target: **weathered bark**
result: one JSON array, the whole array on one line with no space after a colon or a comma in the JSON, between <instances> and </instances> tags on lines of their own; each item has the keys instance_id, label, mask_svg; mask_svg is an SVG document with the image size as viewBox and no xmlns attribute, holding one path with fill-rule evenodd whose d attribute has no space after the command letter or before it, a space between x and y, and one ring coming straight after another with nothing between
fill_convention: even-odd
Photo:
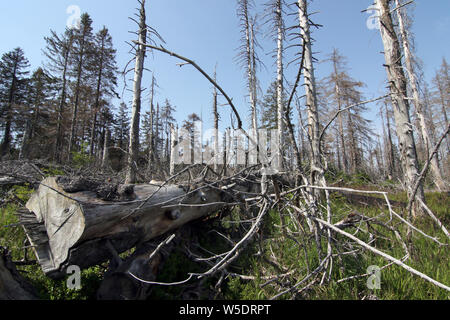
<instances>
[{"instance_id":1,"label":"weathered bark","mask_svg":"<svg viewBox=\"0 0 450 320\"><path fill-rule=\"evenodd\" d=\"M104 138L104 142L102 160L102 168L105 169L107 165L107 163L109 156L109 149L111 142L111 133L109 128L107 126L105 129Z\"/></svg>"},{"instance_id":2,"label":"weathered bark","mask_svg":"<svg viewBox=\"0 0 450 320\"><path fill-rule=\"evenodd\" d=\"M129 149L126 179L126 183L135 183L139 149L139 128L140 120L141 98L141 85L144 66L145 52L145 45L147 38L146 16L145 9L145 0L141 0L139 34L139 45L137 45L137 49L135 62L135 66L133 90L133 95L132 114L130 130L130 134Z\"/></svg>"},{"instance_id":3,"label":"weathered bark","mask_svg":"<svg viewBox=\"0 0 450 320\"><path fill-rule=\"evenodd\" d=\"M213 166L215 172L218 172L219 168L220 159L219 142L219 123L218 102L218 95L216 87L214 87L213 92L213 105L214 127L214 162ZM216 72L215 70L214 79L216 82ZM225 145L224 143L224 147L225 149Z\"/></svg>"},{"instance_id":4,"label":"weathered bark","mask_svg":"<svg viewBox=\"0 0 450 320\"><path fill-rule=\"evenodd\" d=\"M380 11L380 31L383 44L388 79L392 96L393 107L398 139L402 165L404 172L404 182L407 187L407 193L410 198L412 192L410 188L414 185L419 173L417 156L410 115L409 111L410 107L407 99L406 86L406 79L403 70L401 59L400 45L393 24L388 0L377 0L378 8ZM421 185L416 195L420 199L424 202L424 198L423 186ZM412 214L417 215L417 210L414 210Z\"/></svg>"},{"instance_id":5,"label":"weathered bark","mask_svg":"<svg viewBox=\"0 0 450 320\"><path fill-rule=\"evenodd\" d=\"M0 300L35 300L39 299L35 290L18 272L8 252L4 247L0 247Z\"/></svg>"},{"instance_id":6,"label":"weathered bark","mask_svg":"<svg viewBox=\"0 0 450 320\"><path fill-rule=\"evenodd\" d=\"M282 10L282 4L281 0L277 0L276 5L276 15L277 37L277 118L278 140L278 148L277 152L279 169L282 171L284 167L283 161L284 139L285 132L284 129L284 110L283 97L284 85L283 76L284 72L283 63L283 44L284 36Z\"/></svg>"},{"instance_id":7,"label":"weathered bark","mask_svg":"<svg viewBox=\"0 0 450 320\"><path fill-rule=\"evenodd\" d=\"M169 168L170 166L169 172L171 176L175 174L175 165L176 153L177 151L176 146L178 142L178 129L176 129L174 124L170 124L170 163Z\"/></svg>"},{"instance_id":8,"label":"weathered bark","mask_svg":"<svg viewBox=\"0 0 450 320\"><path fill-rule=\"evenodd\" d=\"M149 139L148 143L149 145L147 170L149 171L150 175L152 175L152 165L155 161L154 153L155 153L154 125L154 112L155 114L154 105L154 97L155 81L155 77L152 75L151 89L150 100L149 131Z\"/></svg>"},{"instance_id":9,"label":"weathered bark","mask_svg":"<svg viewBox=\"0 0 450 320\"><path fill-rule=\"evenodd\" d=\"M211 188L188 193L185 187L174 185L159 186L153 184L112 186L79 179L67 184L66 179L51 177L45 179L27 203L26 207L31 213L21 217L28 237L35 250L39 263L46 274L53 277L61 277L68 265L77 265L81 268L89 267L110 259L111 253L108 242L118 254L185 224L190 221L215 212L221 207L220 191ZM92 191L82 191L88 189Z\"/></svg>"},{"instance_id":10,"label":"weathered bark","mask_svg":"<svg viewBox=\"0 0 450 320\"><path fill-rule=\"evenodd\" d=\"M256 78L256 64L255 43L254 26L249 15L249 7L252 5L246 0L241 0L239 3L239 10L238 14L241 19L241 26L244 30L243 31L244 36L242 40L243 40L245 47L245 52L243 49L241 53L246 64L247 82L251 112L251 140L249 140L249 156L248 160L250 164L256 164L258 159L255 151L251 151L252 149L256 150L258 145L258 137L257 132L258 126L257 121Z\"/></svg>"},{"instance_id":11,"label":"weathered bark","mask_svg":"<svg viewBox=\"0 0 450 320\"><path fill-rule=\"evenodd\" d=\"M320 137L319 126L320 126L318 113L316 87L313 63L312 50L310 32L310 22L308 14L307 4L307 0L298 0L299 16L299 20L301 31L301 36L303 40L304 52L304 79L306 94L306 103L308 119L307 118L309 136L311 140L311 150L310 154L311 170L311 179L310 183L315 184L324 182L323 170L320 156Z\"/></svg>"},{"instance_id":12,"label":"weathered bark","mask_svg":"<svg viewBox=\"0 0 450 320\"><path fill-rule=\"evenodd\" d=\"M419 92L416 75L414 71L412 59L412 54L407 33L400 7L397 11L397 16L403 47L403 51L405 59L406 69L415 107L416 114L419 121L421 135L425 149L426 158L428 158L430 152L433 147L433 144L430 138L429 129L425 119L424 108L430 106L423 106L420 100ZM445 184L439 166L437 154L431 159L431 168L434 178L434 182L437 188L442 192L445 188ZM395 3L398 8L401 4L396 0Z\"/></svg>"},{"instance_id":13,"label":"weathered bark","mask_svg":"<svg viewBox=\"0 0 450 320\"><path fill-rule=\"evenodd\" d=\"M389 116L387 105L387 103L384 103L385 110L386 114L387 136L388 151L386 152L388 156L388 178L392 180L394 178L395 172L395 158L394 147L393 143L392 138ZM384 129L384 124L383 126L383 131Z\"/></svg>"},{"instance_id":14,"label":"weathered bark","mask_svg":"<svg viewBox=\"0 0 450 320\"><path fill-rule=\"evenodd\" d=\"M359 157L356 143L357 144L353 122L352 116L350 110L348 110L347 113L348 133L349 137L350 149L350 171L353 175L356 171L358 166L358 159Z\"/></svg>"}]
</instances>

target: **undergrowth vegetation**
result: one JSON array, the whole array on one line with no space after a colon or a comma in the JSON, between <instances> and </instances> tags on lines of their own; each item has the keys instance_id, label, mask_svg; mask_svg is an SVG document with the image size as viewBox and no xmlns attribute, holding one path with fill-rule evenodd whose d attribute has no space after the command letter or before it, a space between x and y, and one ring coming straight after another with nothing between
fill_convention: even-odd
<instances>
[{"instance_id":1,"label":"undergrowth vegetation","mask_svg":"<svg viewBox=\"0 0 450 320\"><path fill-rule=\"evenodd\" d=\"M261 228L256 236L233 263L226 268L226 272L198 281L193 280L180 286L154 286L150 299L268 299L278 294L277 283L294 285L300 281L312 270L318 267L320 255L326 254L326 239L322 239L321 252L318 253L316 239L299 229L296 237L285 234L282 224L290 230L297 229L290 218L293 212L272 209L265 217ZM365 299L372 296L381 299L449 299L447 292L411 274L397 265L389 265L387 261L335 234L337 252L348 252L348 254L334 256L332 272L324 278L306 282L301 287L311 282L310 286L299 292L294 290L283 295L279 299ZM162 282L174 282L186 279L189 272L198 273L204 272L209 267L208 260L194 261L196 257L218 255L230 249L251 224L244 222L247 214L236 209L218 219L195 222L192 226L197 237L187 252L183 247L176 248L166 261L156 280ZM50 300L93 299L107 268L107 263L81 271L81 290L71 290L66 287L66 279L53 280L45 276L38 264L18 266L19 270L39 292L41 298ZM0 245L9 249L14 261L35 260L32 249L25 246L26 235L18 223L17 209L27 201L33 190L30 184L2 190L2 198L6 200L0 208ZM444 284L450 284L450 258L448 246L442 246L413 231L408 244L410 256L405 263ZM379 205L367 203L353 203L341 194L332 193L333 224L342 219L355 210L369 217L377 217L382 211L388 216L388 211ZM391 232L377 225L370 225L371 231L378 236L372 245L394 257L401 258L405 255L402 247ZM444 225L450 225L450 198L447 193L426 193L427 204ZM428 216L415 220L414 225L429 235L436 235L441 242L448 243L444 234ZM360 276L366 274L369 266L381 267L380 289L369 289L367 285L368 275ZM370 240L363 227L356 226L346 230L366 241ZM337 180L352 185L365 183L364 175L348 179L341 176ZM406 203L405 192L389 193L389 198L397 203ZM401 223L394 226L405 239L408 228ZM306 221L299 216L300 226L308 228ZM59 173L50 169L46 174L53 175ZM404 208L398 207L395 211L402 214Z\"/></svg>"}]
</instances>

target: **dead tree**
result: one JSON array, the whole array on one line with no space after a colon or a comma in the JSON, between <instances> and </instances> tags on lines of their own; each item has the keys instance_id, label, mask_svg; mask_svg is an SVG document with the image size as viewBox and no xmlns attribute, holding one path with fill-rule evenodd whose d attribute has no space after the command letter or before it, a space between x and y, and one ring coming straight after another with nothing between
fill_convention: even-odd
<instances>
[{"instance_id":1,"label":"dead tree","mask_svg":"<svg viewBox=\"0 0 450 320\"><path fill-rule=\"evenodd\" d=\"M213 105L214 127L214 144L213 148L214 156L214 163L213 167L215 172L218 172L220 160L219 141L219 123L218 102L218 95L216 87L214 87L213 90ZM216 71L215 69L214 76L214 80L217 81L216 76ZM225 148L225 143L223 147Z\"/></svg>"},{"instance_id":2,"label":"dead tree","mask_svg":"<svg viewBox=\"0 0 450 320\"><path fill-rule=\"evenodd\" d=\"M148 143L149 147L148 156L148 164L147 168L151 175L152 173L152 166L154 165L155 159L154 152L155 154L155 139L154 130L155 122L154 124L155 112L154 104L155 84L156 86L155 80L156 82L154 75L152 75L151 89L150 96L150 104L149 125L149 139Z\"/></svg>"},{"instance_id":3,"label":"dead tree","mask_svg":"<svg viewBox=\"0 0 450 320\"><path fill-rule=\"evenodd\" d=\"M177 156L176 153L177 151L176 146L178 142L178 129L177 127L176 129L174 124L170 124L170 157L169 172L172 177L175 173L175 161Z\"/></svg>"},{"instance_id":4,"label":"dead tree","mask_svg":"<svg viewBox=\"0 0 450 320\"><path fill-rule=\"evenodd\" d=\"M107 127L105 128L104 139L104 144L103 149L102 160L101 165L103 169L105 169L107 165L107 163L109 156L109 150L111 142L111 133L109 128Z\"/></svg>"},{"instance_id":5,"label":"dead tree","mask_svg":"<svg viewBox=\"0 0 450 320\"><path fill-rule=\"evenodd\" d=\"M380 12L380 31L384 49L384 53L386 64L386 68L392 100L394 115L399 143L400 157L404 173L404 183L407 187L408 198L410 198L412 193L411 186L413 186L419 174L417 154L413 133L413 129L410 116L410 110L409 102L407 98L407 87L406 78L403 69L401 52L398 38L393 24L389 2L388 0L377 0L377 5ZM421 185L416 195L417 198L423 201L425 198L422 185ZM419 214L418 209L413 211L414 216Z\"/></svg>"},{"instance_id":6,"label":"dead tree","mask_svg":"<svg viewBox=\"0 0 450 320\"><path fill-rule=\"evenodd\" d=\"M306 104L308 119L308 131L311 142L310 160L311 162L311 171L310 184L318 184L324 182L323 169L321 161L320 140L320 126L318 113L316 85L314 71L310 30L310 22L308 14L307 4L307 0L299 0L297 4L299 9L298 13L301 32L301 36L303 40L304 52L304 81L306 93Z\"/></svg>"},{"instance_id":7,"label":"dead tree","mask_svg":"<svg viewBox=\"0 0 450 320\"><path fill-rule=\"evenodd\" d=\"M256 45L255 32L255 19L252 19L250 15L250 10L254 5L251 0L238 0L238 16L240 19L240 24L242 36L241 42L243 43L240 49L239 57L246 70L247 84L249 94L251 114L251 135L254 142L249 145L249 149L256 150L259 142L257 131L258 127L257 112L257 88L256 67L258 61L255 50ZM253 157L256 152L249 152L250 154L249 162L253 164L257 163L257 158Z\"/></svg>"},{"instance_id":8,"label":"dead tree","mask_svg":"<svg viewBox=\"0 0 450 320\"><path fill-rule=\"evenodd\" d=\"M425 151L429 153L433 144L431 140L428 126L426 120L424 109L430 106L425 106L420 102L419 90L416 76L413 65L413 59L408 35L404 21L402 10L399 0L395 0L396 9L399 30L401 36L402 46L406 67L406 72L408 76L408 82L410 86L416 114L420 124L420 131L425 147ZM445 190L445 184L440 169L437 155L432 158L431 165L431 170L434 177L434 182L439 191Z\"/></svg>"},{"instance_id":9,"label":"dead tree","mask_svg":"<svg viewBox=\"0 0 450 320\"><path fill-rule=\"evenodd\" d=\"M216 212L223 206L220 189L206 188L197 188L187 185L160 184L128 185L109 185L81 178L73 180L61 177L45 178L26 205L29 212L22 215L22 220L29 240L35 250L39 263L46 274L56 278L62 276L69 265L77 265L82 269L111 259L113 252L121 253L200 217Z\"/></svg>"},{"instance_id":10,"label":"dead tree","mask_svg":"<svg viewBox=\"0 0 450 320\"><path fill-rule=\"evenodd\" d=\"M139 44L137 45L135 63L133 90L133 95L132 114L130 130L130 137L128 155L128 159L126 181L128 183L134 183L136 180L136 176L139 148L139 128L140 120L141 98L141 85L144 66L144 62L146 49L144 45L147 40L147 27L146 23L145 0L141 0L139 31Z\"/></svg>"},{"instance_id":11,"label":"dead tree","mask_svg":"<svg viewBox=\"0 0 450 320\"><path fill-rule=\"evenodd\" d=\"M22 277L17 270L15 265L11 259L11 257L7 249L0 246L0 300L35 300L39 298L36 291L25 278Z\"/></svg>"},{"instance_id":12,"label":"dead tree","mask_svg":"<svg viewBox=\"0 0 450 320\"><path fill-rule=\"evenodd\" d=\"M284 154L283 150L284 146L284 116L285 118L283 101L284 81L283 77L284 73L283 62L283 50L284 32L284 28L282 12L282 0L278 0L274 3L275 9L275 13L274 17L275 21L277 36L277 118L278 140L278 165L281 171L283 170L284 162L283 156Z\"/></svg>"}]
</instances>

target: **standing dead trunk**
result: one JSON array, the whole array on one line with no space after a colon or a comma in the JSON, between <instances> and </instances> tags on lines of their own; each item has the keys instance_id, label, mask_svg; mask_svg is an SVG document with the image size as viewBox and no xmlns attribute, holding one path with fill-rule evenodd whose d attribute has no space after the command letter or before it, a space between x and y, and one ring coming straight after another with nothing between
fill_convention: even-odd
<instances>
[{"instance_id":1,"label":"standing dead trunk","mask_svg":"<svg viewBox=\"0 0 450 320\"><path fill-rule=\"evenodd\" d=\"M139 44L137 44L137 49L135 63L133 91L133 97L132 114L130 130L130 138L128 152L128 158L126 178L126 183L135 183L138 159L139 147L139 128L140 120L141 98L141 85L144 66L145 52L145 45L147 37L146 17L145 8L145 0L141 1L139 32Z\"/></svg>"},{"instance_id":2,"label":"standing dead trunk","mask_svg":"<svg viewBox=\"0 0 450 320\"><path fill-rule=\"evenodd\" d=\"M175 129L175 125L174 124L170 124L170 163L169 168L170 166L169 172L172 177L175 173L175 160L177 156L176 153L177 151L176 146L178 142L178 129Z\"/></svg>"},{"instance_id":3,"label":"standing dead trunk","mask_svg":"<svg viewBox=\"0 0 450 320\"><path fill-rule=\"evenodd\" d=\"M229 140L228 137L229 128L228 130L227 128L223 135L223 169L222 171L224 176L228 175L227 174L228 158L228 150L229 152L228 143Z\"/></svg>"},{"instance_id":4,"label":"standing dead trunk","mask_svg":"<svg viewBox=\"0 0 450 320\"><path fill-rule=\"evenodd\" d=\"M214 127L214 160L213 167L215 172L218 172L218 166L220 162L219 155L220 157L219 144L219 123L218 102L218 95L216 87L214 85L213 92L213 105ZM214 76L214 81L216 81L216 71L215 69Z\"/></svg>"},{"instance_id":5,"label":"standing dead trunk","mask_svg":"<svg viewBox=\"0 0 450 320\"><path fill-rule=\"evenodd\" d=\"M155 146L154 139L154 97L155 79L155 78L152 74L151 92L150 101L150 116L149 123L150 121L149 128L149 138L148 145L149 143L148 162L148 170L151 175L152 173L152 167L154 164L154 150Z\"/></svg>"},{"instance_id":6,"label":"standing dead trunk","mask_svg":"<svg viewBox=\"0 0 450 320\"><path fill-rule=\"evenodd\" d=\"M427 125L423 108L424 108L420 100L419 92L416 75L414 71L412 59L412 53L410 49L410 45L406 29L401 10L401 8L397 8L397 17L401 36L406 67L406 71L407 73L415 107L416 114L419 121L420 127L421 135L425 149L426 159L429 157L429 153L433 147L433 145L430 137L428 125ZM437 155L437 153L432 159L430 164L436 187L441 191L445 189L445 185L439 166ZM399 0L395 0L396 7L400 7Z\"/></svg>"},{"instance_id":7,"label":"standing dead trunk","mask_svg":"<svg viewBox=\"0 0 450 320\"><path fill-rule=\"evenodd\" d=\"M380 12L380 31L384 49L384 53L387 73L392 99L394 115L399 143L400 156L404 173L404 183L407 188L408 197L411 197L412 189L419 174L417 155L409 109L409 103L407 99L406 81L401 60L401 56L400 45L393 24L388 0L377 0L377 5ZM416 195L420 200L425 201L422 183ZM413 215L418 215L420 210L417 206L413 211Z\"/></svg>"},{"instance_id":8,"label":"standing dead trunk","mask_svg":"<svg viewBox=\"0 0 450 320\"><path fill-rule=\"evenodd\" d=\"M319 121L317 106L317 101L315 77L314 72L311 41L310 32L310 23L307 8L307 0L298 0L299 15L299 19L304 49L304 79L306 94L306 103L308 119L308 130L311 141L310 164L311 162L311 184L318 184L319 182L323 182L324 178L320 155L320 144Z\"/></svg>"},{"instance_id":9,"label":"standing dead trunk","mask_svg":"<svg viewBox=\"0 0 450 320\"><path fill-rule=\"evenodd\" d=\"M107 165L107 163L109 156L109 151L111 136L110 130L106 125L104 136L104 143L102 159L102 168L105 169Z\"/></svg>"},{"instance_id":10,"label":"standing dead trunk","mask_svg":"<svg viewBox=\"0 0 450 320\"><path fill-rule=\"evenodd\" d=\"M284 163L283 165L284 159L283 160L284 151L284 136L285 132L284 127L284 114L283 93L284 89L283 72L283 50L284 30L282 12L282 4L281 0L277 0L276 5L276 14L277 38L277 118L278 140L278 149L277 151L279 171L283 171Z\"/></svg>"}]
</instances>

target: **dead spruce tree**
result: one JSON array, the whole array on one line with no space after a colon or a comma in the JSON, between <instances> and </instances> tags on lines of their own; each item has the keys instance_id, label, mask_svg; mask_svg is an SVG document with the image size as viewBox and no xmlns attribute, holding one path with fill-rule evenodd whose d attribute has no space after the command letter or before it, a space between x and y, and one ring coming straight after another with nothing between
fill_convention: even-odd
<instances>
[{"instance_id":1,"label":"dead spruce tree","mask_svg":"<svg viewBox=\"0 0 450 320\"><path fill-rule=\"evenodd\" d=\"M283 17L283 8L285 4L283 0L271 0L266 4L267 8L267 12L266 14L268 19L267 23L269 23L271 28L270 33L276 43L276 48L275 52L277 69L276 72L276 105L277 143L277 149L275 157L273 159L280 171L283 171L283 158L285 145L284 132L285 123L284 120L284 106L283 102L284 86L284 70L283 59L285 35L285 27Z\"/></svg>"},{"instance_id":2,"label":"dead spruce tree","mask_svg":"<svg viewBox=\"0 0 450 320\"><path fill-rule=\"evenodd\" d=\"M240 21L241 35L242 33L241 40L242 44L239 50L238 57L240 62L245 69L247 80L247 86L249 95L251 115L251 135L255 144L249 146L256 151L256 147L259 143L257 131L258 127L257 104L257 86L256 68L259 61L258 57L256 55L255 48L257 44L255 36L255 32L256 16L252 18L250 11L254 6L253 0L238 0L238 5L237 14ZM249 164L257 164L257 158L252 157L256 152L250 152Z\"/></svg>"},{"instance_id":3,"label":"dead spruce tree","mask_svg":"<svg viewBox=\"0 0 450 320\"><path fill-rule=\"evenodd\" d=\"M393 110L399 143L400 157L404 174L404 183L407 189L408 199L411 200L413 191L411 188L415 185L416 180L419 176L418 162L416 148L410 114L410 107L407 95L407 84L405 75L403 70L401 50L399 40L393 23L390 4L389 0L377 0L377 4L380 14L380 31L384 49L384 53L386 64L386 68L390 91L392 95ZM422 184L420 184L416 196L419 200L424 202L425 198ZM414 216L420 215L419 207L415 207L413 211Z\"/></svg>"},{"instance_id":4,"label":"dead spruce tree","mask_svg":"<svg viewBox=\"0 0 450 320\"><path fill-rule=\"evenodd\" d=\"M146 21L145 0L138 1L141 5L139 13L140 20L139 23L138 39L139 43L136 48L135 67L134 71L133 92L132 113L130 131L130 137L128 151L128 159L126 177L126 183L132 184L136 182L136 176L139 148L139 130L140 120L141 98L141 93L142 89L141 86L144 67L145 51L146 53L145 45L147 41L147 28Z\"/></svg>"},{"instance_id":5,"label":"dead spruce tree","mask_svg":"<svg viewBox=\"0 0 450 320\"><path fill-rule=\"evenodd\" d=\"M318 112L316 85L315 79L310 30L310 22L308 14L307 0L299 0L297 4L299 21L304 50L304 80L306 100L308 133L311 141L310 162L311 173L310 174L310 184L317 185L324 182L323 167L321 162L320 131L320 126Z\"/></svg>"},{"instance_id":6,"label":"dead spruce tree","mask_svg":"<svg viewBox=\"0 0 450 320\"><path fill-rule=\"evenodd\" d=\"M413 64L413 55L410 43L410 37L405 24L404 17L407 13L403 11L399 0L395 0L398 26L402 43L403 54L406 67L405 69L408 76L408 81L411 91L416 114L419 121L419 126L421 135L425 147L426 157L427 159L433 146L433 144L430 136L430 132L426 118L424 108L429 108L429 106L424 105L420 98L418 84L418 79L417 79ZM437 188L441 191L445 190L445 184L440 169L437 154L431 159L431 168L434 179L434 182Z\"/></svg>"}]
</instances>

